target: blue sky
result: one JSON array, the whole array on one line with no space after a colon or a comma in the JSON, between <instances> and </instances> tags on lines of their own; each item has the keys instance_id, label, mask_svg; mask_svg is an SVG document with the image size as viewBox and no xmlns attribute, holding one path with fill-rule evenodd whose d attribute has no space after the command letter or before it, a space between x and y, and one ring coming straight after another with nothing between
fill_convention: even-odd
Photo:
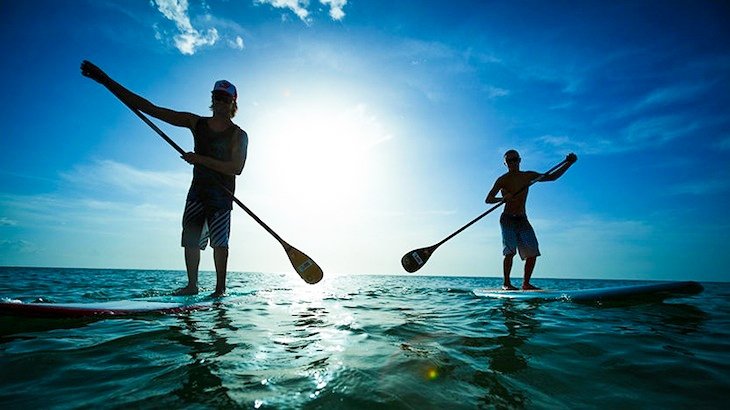
<instances>
[{"instance_id":1,"label":"blue sky","mask_svg":"<svg viewBox=\"0 0 730 410\"><path fill-rule=\"evenodd\" d=\"M512 147L521 151L523 169L546 170L573 151L580 159L558 182L540 184L532 188L527 209L543 248L534 277L727 280L730 182L730 5L720 1L572 2L518 1L448 1L264 0L98 1L8 1L0 3L0 37L3 43L0 164L0 265L184 269L178 227L192 170L157 136L101 86L79 75L80 60L90 59L123 84L161 106L208 114L209 92L215 80L226 78L239 88L239 112L234 120L250 134L249 160L237 184L237 196L290 243L313 257L329 276L350 273L403 273L399 259L406 251L436 243L486 209L483 199L495 179L505 171L501 154ZM497 212L443 245L418 274L435 275L500 276L501 250ZM234 211L229 268L235 271L292 272L280 245L242 211ZM160 125L184 149L193 146L188 130ZM202 268L212 269L212 254L204 253Z\"/></svg>"}]
</instances>

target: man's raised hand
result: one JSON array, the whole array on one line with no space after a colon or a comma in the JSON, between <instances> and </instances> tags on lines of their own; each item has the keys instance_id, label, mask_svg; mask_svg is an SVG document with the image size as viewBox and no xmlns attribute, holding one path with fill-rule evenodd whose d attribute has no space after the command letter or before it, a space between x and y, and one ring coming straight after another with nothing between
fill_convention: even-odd
<instances>
[{"instance_id":1,"label":"man's raised hand","mask_svg":"<svg viewBox=\"0 0 730 410\"><path fill-rule=\"evenodd\" d=\"M102 70L97 66L87 60L84 60L81 65L81 71L83 75L96 81L103 85L106 85L110 77Z\"/></svg>"}]
</instances>

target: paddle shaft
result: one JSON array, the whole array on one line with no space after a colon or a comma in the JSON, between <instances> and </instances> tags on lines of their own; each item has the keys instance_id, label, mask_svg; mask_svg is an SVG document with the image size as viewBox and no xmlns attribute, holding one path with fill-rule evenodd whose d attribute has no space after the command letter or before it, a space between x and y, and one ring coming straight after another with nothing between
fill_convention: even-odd
<instances>
[{"instance_id":1,"label":"paddle shaft","mask_svg":"<svg viewBox=\"0 0 730 410\"><path fill-rule=\"evenodd\" d=\"M438 243L431 247L432 251L434 250L450 239L469 227L490 213L505 203L504 198L492 207L478 216L462 227L448 236ZM531 181L515 193L512 195L515 196L519 194L528 188L535 183L538 182L556 170L568 161L567 158L559 163L543 174Z\"/></svg>"},{"instance_id":2,"label":"paddle shaft","mask_svg":"<svg viewBox=\"0 0 730 410\"><path fill-rule=\"evenodd\" d=\"M261 226L278 241L288 251L291 246L285 241L245 205L240 200L236 198L232 192L219 181L217 181L222 188L229 194L234 202L238 205ZM171 146L182 155L187 153L174 141L169 137L154 123L136 108L128 104L115 93L114 93L126 106L148 125Z\"/></svg>"}]
</instances>

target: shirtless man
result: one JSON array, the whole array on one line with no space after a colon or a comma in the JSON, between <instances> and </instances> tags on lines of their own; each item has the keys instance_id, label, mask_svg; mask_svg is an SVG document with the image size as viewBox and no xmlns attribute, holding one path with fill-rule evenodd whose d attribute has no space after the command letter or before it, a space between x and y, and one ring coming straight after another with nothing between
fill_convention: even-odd
<instances>
[{"instance_id":1,"label":"shirtless man","mask_svg":"<svg viewBox=\"0 0 730 410\"><path fill-rule=\"evenodd\" d=\"M529 188L519 191L538 178L540 182L554 181L564 174L571 165L577 161L577 156L571 152L566 158L567 162L548 175L532 171L520 171L521 158L517 150L509 150L504 155L504 162L508 169L508 172L499 177L485 199L486 203L494 204L504 200L505 207L500 219L503 247L503 270L504 280L502 288L506 290L518 290L511 284L510 275L514 256L518 250L521 258L525 261L524 278L522 285L522 290L537 290L538 288L530 284L530 279L536 263L536 258L540 255L538 242L533 229L527 218L526 211L526 204ZM502 198L496 196L501 190Z\"/></svg>"}]
</instances>

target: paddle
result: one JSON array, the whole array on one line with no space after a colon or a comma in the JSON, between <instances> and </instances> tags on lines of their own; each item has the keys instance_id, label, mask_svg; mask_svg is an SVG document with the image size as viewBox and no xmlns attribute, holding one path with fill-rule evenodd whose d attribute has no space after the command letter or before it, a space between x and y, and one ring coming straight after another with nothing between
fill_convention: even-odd
<instances>
[{"instance_id":1,"label":"paddle","mask_svg":"<svg viewBox=\"0 0 730 410\"><path fill-rule=\"evenodd\" d=\"M425 265L428 260L438 247L484 217L485 216L503 204L505 200L502 200L471 221L436 244L431 246L413 250L407 253L402 257L401 262L402 266L407 272L411 273L415 272ZM545 173L536 178L516 192L513 196L516 196L535 183L543 179L569 160L566 158Z\"/></svg>"},{"instance_id":2,"label":"paddle","mask_svg":"<svg viewBox=\"0 0 730 410\"><path fill-rule=\"evenodd\" d=\"M292 265L296 271L304 281L310 284L316 284L323 278L323 270L308 256L285 241L246 206L238 199L234 195L229 189L219 182L220 186L229 194L234 202L239 206L257 222L282 245ZM132 111L178 152L183 156L186 152L170 138L146 116L134 107L128 104L112 91L113 94L118 98Z\"/></svg>"}]
</instances>

